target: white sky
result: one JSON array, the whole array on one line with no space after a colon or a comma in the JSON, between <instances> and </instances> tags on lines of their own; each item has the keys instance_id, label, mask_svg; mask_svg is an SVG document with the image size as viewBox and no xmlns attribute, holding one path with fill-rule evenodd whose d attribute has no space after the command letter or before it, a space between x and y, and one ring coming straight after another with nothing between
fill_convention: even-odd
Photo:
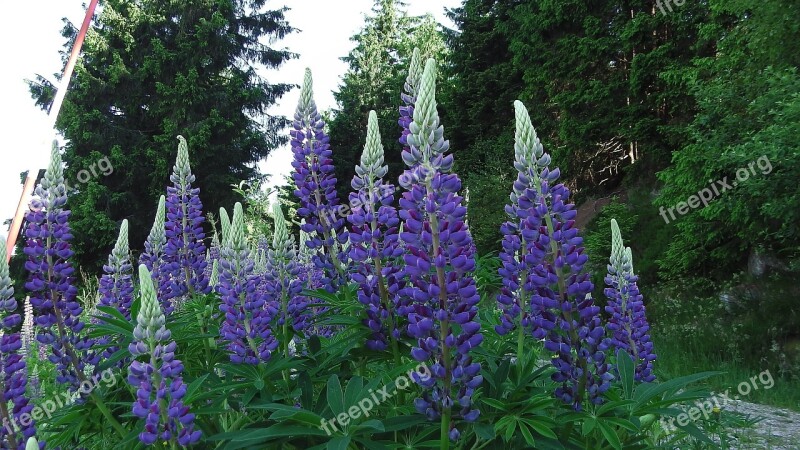
<instances>
[{"instance_id":1,"label":"white sky","mask_svg":"<svg viewBox=\"0 0 800 450\"><path fill-rule=\"evenodd\" d=\"M60 36L64 16L79 27L85 15L83 0L30 0L22 2L4 2L0 26L0 58L3 62L0 71L0 223L13 216L21 190L19 173L32 167L46 167L48 147L54 136L48 129L47 115L34 106L23 79L32 79L38 73L48 77L63 70L59 53L65 40ZM275 8L283 3L292 8L286 15L290 25L301 30L274 44L300 54L300 58L287 63L278 70L266 72L268 81L301 84L305 68L310 67L314 75L315 99L320 109L325 110L335 106L332 91L337 89L347 66L338 58L346 55L353 46L349 39L363 24L363 18L373 4L372 0L331 1L327 0L287 0L268 2L268 7ZM448 27L453 24L444 17L443 7L453 8L460 4L461 0L407 0L409 14L422 15L429 12ZM280 182L290 171L291 154L289 148L279 148L258 166L264 173L271 174L273 182ZM292 117L300 91L296 89L289 93L272 109L270 113ZM5 236L8 229L0 225L0 235Z\"/></svg>"}]
</instances>

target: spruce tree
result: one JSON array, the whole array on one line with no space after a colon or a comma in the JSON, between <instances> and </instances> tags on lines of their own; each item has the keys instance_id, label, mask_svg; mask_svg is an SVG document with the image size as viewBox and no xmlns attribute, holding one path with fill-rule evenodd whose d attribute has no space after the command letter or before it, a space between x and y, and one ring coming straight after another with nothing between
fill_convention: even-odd
<instances>
[{"instance_id":1,"label":"spruce tree","mask_svg":"<svg viewBox=\"0 0 800 450\"><path fill-rule=\"evenodd\" d=\"M266 110L292 86L270 83L257 72L257 67L275 68L294 55L271 44L293 31L284 18L286 8L268 9L266 0L136 1L108 0L102 4L89 35L56 126L67 140L64 157L67 180L74 180L68 206L73 211L71 221L76 234L75 247L81 266L97 268L112 244L120 220L129 219L132 248L141 248L159 197L164 191L175 156L176 135L185 135L192 150L191 161L204 204L209 211L232 205L237 198L230 185L261 178L254 165L285 140L281 133L286 118L267 115ZM38 82L30 82L32 94L40 106L48 108L54 89L40 76ZM85 183L85 172L105 159L104 167L112 167L114 172L95 170ZM68 48L76 32L69 24L64 31Z\"/></svg>"}]
</instances>

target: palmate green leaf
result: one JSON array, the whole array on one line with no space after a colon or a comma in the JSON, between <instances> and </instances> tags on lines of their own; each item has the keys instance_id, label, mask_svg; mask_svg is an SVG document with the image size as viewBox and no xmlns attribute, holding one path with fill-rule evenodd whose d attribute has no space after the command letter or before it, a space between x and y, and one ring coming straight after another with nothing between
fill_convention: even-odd
<instances>
[{"instance_id":1,"label":"palmate green leaf","mask_svg":"<svg viewBox=\"0 0 800 450\"><path fill-rule=\"evenodd\" d=\"M344 411L345 406L342 388L338 376L334 374L329 377L327 384L327 400L332 412L336 415Z\"/></svg>"},{"instance_id":2,"label":"palmate green leaf","mask_svg":"<svg viewBox=\"0 0 800 450\"><path fill-rule=\"evenodd\" d=\"M622 446L621 442L615 430L610 426L603 422L598 422L598 426L600 430L606 441L610 444L617 450L621 450Z\"/></svg>"},{"instance_id":3,"label":"palmate green leaf","mask_svg":"<svg viewBox=\"0 0 800 450\"><path fill-rule=\"evenodd\" d=\"M539 434L546 437L553 439L557 439L557 435L553 430L556 426L555 421L548 417L541 416L539 417L528 418L526 417L521 419L524 423L528 425L532 428Z\"/></svg>"},{"instance_id":4,"label":"palmate green leaf","mask_svg":"<svg viewBox=\"0 0 800 450\"><path fill-rule=\"evenodd\" d=\"M327 450L347 450L351 440L350 436L337 436L332 439L328 442L326 446Z\"/></svg>"},{"instance_id":5,"label":"palmate green leaf","mask_svg":"<svg viewBox=\"0 0 800 450\"><path fill-rule=\"evenodd\" d=\"M658 383L647 383L641 384L634 390L633 398L636 402L634 409L637 409L654 398L667 392L679 390L690 384L718 375L722 374L722 372L715 371L711 372L703 372L689 375Z\"/></svg>"},{"instance_id":6,"label":"palmate green leaf","mask_svg":"<svg viewBox=\"0 0 800 450\"><path fill-rule=\"evenodd\" d=\"M391 432L405 430L421 424L429 422L425 416L420 414L413 414L411 415L396 416L394 417L388 418L382 421L385 432Z\"/></svg>"},{"instance_id":7,"label":"palmate green leaf","mask_svg":"<svg viewBox=\"0 0 800 450\"><path fill-rule=\"evenodd\" d=\"M634 381L635 369L633 361L630 355L625 351L617 351L617 368L619 373L620 379L626 399L630 399L634 388Z\"/></svg>"}]
</instances>

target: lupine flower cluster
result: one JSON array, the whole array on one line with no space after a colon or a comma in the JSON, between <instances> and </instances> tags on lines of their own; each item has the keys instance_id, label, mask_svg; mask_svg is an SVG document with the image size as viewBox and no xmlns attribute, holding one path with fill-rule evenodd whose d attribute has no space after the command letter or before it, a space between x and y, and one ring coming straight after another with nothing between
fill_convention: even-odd
<instances>
[{"instance_id":1,"label":"lupine flower cluster","mask_svg":"<svg viewBox=\"0 0 800 450\"><path fill-rule=\"evenodd\" d=\"M545 339L544 348L553 353L552 362L557 370L552 379L562 384L554 394L579 411L586 399L594 403L602 402L601 394L607 390L612 377L604 353L608 345L597 307L590 296L593 286L583 268L587 260L578 231L574 226L576 212L573 204L569 203L569 190L562 184L554 184L560 175L558 169L549 171L550 157L544 151L532 125L527 111L522 103L517 101L515 105L517 127L515 138L515 167L519 171L511 197L512 203L505 208L511 220L504 225L504 243L503 266L499 271L504 280L504 287L498 298L503 312L498 332L507 332L515 326L529 327L535 339Z\"/></svg>"},{"instance_id":2,"label":"lupine flower cluster","mask_svg":"<svg viewBox=\"0 0 800 450\"><path fill-rule=\"evenodd\" d=\"M314 251L312 258L315 265L324 272L323 285L329 292L333 292L344 283L345 264L347 263L344 246L349 238L344 227L345 219L337 211L339 204L335 189L336 181L329 140L324 131L324 124L313 97L313 82L310 70L307 69L291 132L291 145L294 157L292 164L294 169L293 176L296 188L295 194L300 200L298 215L307 221L301 227L310 237L304 244Z\"/></svg>"},{"instance_id":3,"label":"lupine flower cluster","mask_svg":"<svg viewBox=\"0 0 800 450\"><path fill-rule=\"evenodd\" d=\"M77 290L73 283L73 271L69 259L73 254L69 242L72 236L68 222L69 211L63 210L67 200L61 157L55 142L51 154L51 160L44 177L36 188L26 219L28 223L25 233L27 239L24 252L27 257L25 267L29 274L29 280L25 286L30 293L35 313L35 321L38 328L37 341L51 349L50 361L56 365L58 383L67 385L76 391L85 367L87 350L92 346L91 341L81 335L85 325L80 319L82 308L75 299Z\"/></svg>"},{"instance_id":4,"label":"lupine flower cluster","mask_svg":"<svg viewBox=\"0 0 800 450\"><path fill-rule=\"evenodd\" d=\"M612 251L608 268L608 274L605 279L607 287L604 292L609 301L605 309L611 315L606 326L611 339L612 347L619 351L625 351L630 355L635 364L635 380L641 382L651 382L655 380L653 372L653 362L656 358L648 331L649 327L646 317L643 297L640 293L637 284L638 277L634 274L631 251L630 247L625 248L620 230L616 220L612 219Z\"/></svg>"},{"instance_id":5,"label":"lupine flower cluster","mask_svg":"<svg viewBox=\"0 0 800 450\"><path fill-rule=\"evenodd\" d=\"M165 234L166 232L166 243L164 247L164 275L160 281L168 284L169 288L164 290L168 298L175 303L188 294L209 292L208 281L205 270L207 263L205 259L206 248L203 242L205 235L203 229L204 217L202 211L202 204L199 197L199 188L193 188L192 184L195 180L190 167L187 142L182 136L178 136L179 144L176 162L170 179L174 185L167 188Z\"/></svg>"},{"instance_id":6,"label":"lupine flower cluster","mask_svg":"<svg viewBox=\"0 0 800 450\"><path fill-rule=\"evenodd\" d=\"M4 449L13 448L21 448L27 439L33 436L36 432L34 421L24 422L20 421L20 415L31 413L33 406L26 396L27 374L25 359L21 352L22 346L22 340L19 331L14 331L21 321L20 315L16 313L17 303L14 297L14 291L7 262L6 241L0 236L0 391L2 402L0 406L0 422L7 425L0 428L0 448ZM9 424L20 423L20 428L16 430Z\"/></svg>"},{"instance_id":7,"label":"lupine flower cluster","mask_svg":"<svg viewBox=\"0 0 800 450\"><path fill-rule=\"evenodd\" d=\"M231 361L235 363L257 364L268 361L278 345L277 339L273 336L270 323L278 311L265 293L257 290L258 277L253 276L254 263L251 257L245 236L243 211L240 203L236 203L232 221L227 231L228 235L224 236L220 262L221 271L218 289L221 299L220 309L225 317L220 330L221 338L227 345Z\"/></svg>"},{"instance_id":8,"label":"lupine flower cluster","mask_svg":"<svg viewBox=\"0 0 800 450\"><path fill-rule=\"evenodd\" d=\"M305 332L311 318L309 309L309 298L301 295L303 285L300 279L300 266L296 261L296 252L293 239L289 232L280 204L276 202L273 206L274 230L272 249L268 251L267 270L265 276L267 282L266 289L280 309L280 313L277 323L282 329L282 336L285 353L289 351L289 328L298 333Z\"/></svg>"},{"instance_id":9,"label":"lupine flower cluster","mask_svg":"<svg viewBox=\"0 0 800 450\"><path fill-rule=\"evenodd\" d=\"M394 205L394 185L383 181L389 167L384 165L384 151L378 126L378 118L374 110L369 113L366 144L359 164L355 169L356 173L351 184L356 191L350 194L350 201L353 208L348 220L351 224L349 257L357 267L350 279L359 284L358 299L365 307L366 315L365 323L372 333L366 344L368 348L375 350L383 350L387 348L391 337L395 340L401 336L397 324L395 300L397 292L390 292L387 285L387 280L396 278L400 268L392 261L402 255L402 250L398 245L399 220Z\"/></svg>"},{"instance_id":10,"label":"lupine flower cluster","mask_svg":"<svg viewBox=\"0 0 800 450\"><path fill-rule=\"evenodd\" d=\"M164 251L166 244L165 221L166 217L165 213L166 207L165 197L161 196L159 200L153 225L144 246L144 252L140 255L139 264L145 265L152 276L157 289L157 296L166 315L171 314L174 308L170 299L170 285L169 281L170 271L164 262Z\"/></svg>"},{"instance_id":11,"label":"lupine flower cluster","mask_svg":"<svg viewBox=\"0 0 800 450\"><path fill-rule=\"evenodd\" d=\"M123 220L117 242L108 260L108 264L103 266L104 274L99 281L100 305L114 308L130 321L130 311L133 298L133 268L131 260L128 238L128 220ZM96 340L94 344L96 349L90 361L92 365L97 366L102 358L108 358L119 349L116 345L105 348L101 348L110 345L110 339L107 335ZM103 314L101 314L101 322Z\"/></svg>"},{"instance_id":12,"label":"lupine flower cluster","mask_svg":"<svg viewBox=\"0 0 800 450\"><path fill-rule=\"evenodd\" d=\"M193 429L194 416L182 400L186 393L187 388L181 377L183 366L180 360L175 359L176 343L171 340L171 334L165 325L165 317L159 305L151 275L145 266L139 265L141 304L134 333L134 341L128 347L134 358L129 370L128 382L136 389L137 400L133 404L132 411L135 416L145 420L145 427L138 437L146 445L152 445L158 440L175 443L185 446L195 443L200 439L201 432ZM145 361L139 361L144 356Z\"/></svg>"},{"instance_id":13,"label":"lupine flower cluster","mask_svg":"<svg viewBox=\"0 0 800 450\"><path fill-rule=\"evenodd\" d=\"M408 334L417 340L411 354L414 359L429 364L433 377L415 380L427 390L423 396L415 401L417 409L432 419L443 415L448 421L452 407L458 405L460 417L467 421L474 421L480 413L470 400L475 389L481 384L480 365L472 360L469 352L483 341L477 317L478 294L472 272L476 269L471 236L463 221L466 210L458 193L462 185L457 175L450 173L454 158L446 153L450 144L443 138L443 128L439 123L435 94L436 82L436 64L432 59L427 61L421 80L407 140L410 148L401 155L408 168L400 180L406 190L400 200L400 214L405 230L400 236L406 245L404 273L408 283L398 294L411 300L408 315ZM449 432L452 440L459 438L459 431L451 423Z\"/></svg>"}]
</instances>

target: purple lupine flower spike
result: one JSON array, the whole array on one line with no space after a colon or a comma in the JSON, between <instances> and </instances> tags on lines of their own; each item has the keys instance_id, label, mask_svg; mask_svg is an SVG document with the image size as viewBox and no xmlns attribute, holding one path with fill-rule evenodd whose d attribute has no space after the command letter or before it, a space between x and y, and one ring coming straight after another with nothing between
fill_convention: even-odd
<instances>
[{"instance_id":1,"label":"purple lupine flower spike","mask_svg":"<svg viewBox=\"0 0 800 450\"><path fill-rule=\"evenodd\" d=\"M366 314L365 324L372 332L366 344L371 350L386 350L391 340L393 351L398 357L396 340L399 335L395 303L395 296L390 294L387 284L387 278L396 276L399 267L391 262L403 254L398 245L399 220L396 209L393 205L395 186L382 180L389 169L384 163L384 151L378 126L378 120L376 112L370 110L366 143L361 159L361 164L355 167L356 174L351 184L355 192L350 194L351 213L347 218L351 224L349 257L356 265L356 270L350 277L359 284L358 299L364 305Z\"/></svg>"},{"instance_id":2,"label":"purple lupine flower spike","mask_svg":"<svg viewBox=\"0 0 800 450\"><path fill-rule=\"evenodd\" d=\"M165 325L165 317L159 305L151 275L144 265L139 265L139 272L141 304L134 333L134 340L128 347L134 359L129 368L128 382L137 390L136 394L137 398L132 407L133 415L145 420L144 430L138 437L144 445L152 445L158 440L169 443L187 446L195 443L201 438L201 432L194 429L194 415L182 401L187 389L181 377L183 366L180 360L175 359L176 344L171 338L171 334Z\"/></svg>"},{"instance_id":3,"label":"purple lupine flower spike","mask_svg":"<svg viewBox=\"0 0 800 450\"><path fill-rule=\"evenodd\" d=\"M225 316L220 332L222 341L227 343L231 361L235 363L257 364L268 361L279 344L271 332L270 323L278 313L274 305L265 294L257 289L259 277L254 276L254 262L250 255L245 236L244 215L241 204L236 202L233 217L228 233L223 236L223 246L221 250L219 283L217 288L221 297L220 309Z\"/></svg>"},{"instance_id":4,"label":"purple lupine flower spike","mask_svg":"<svg viewBox=\"0 0 800 450\"><path fill-rule=\"evenodd\" d=\"M324 272L324 287L330 292L335 292L338 287L345 283L346 255L343 246L348 240L344 219L336 192L336 181L329 140L324 131L324 124L313 98L313 83L310 70L306 69L304 82L290 135L294 158L292 165L295 169L293 176L296 187L295 194L300 200L298 215L307 221L301 228L311 237L305 244L314 252L312 257L314 264Z\"/></svg>"},{"instance_id":5,"label":"purple lupine flower spike","mask_svg":"<svg viewBox=\"0 0 800 450\"><path fill-rule=\"evenodd\" d=\"M296 261L297 257L292 236L289 233L286 221L279 203L274 203L273 208L273 214L275 226L272 248L268 251L267 271L265 275L267 291L274 300L280 311L277 322L282 331L281 343L285 357L290 355L290 329L295 333L305 333L310 321L309 301L307 297L301 295L303 285L300 279L300 266Z\"/></svg>"},{"instance_id":6,"label":"purple lupine flower spike","mask_svg":"<svg viewBox=\"0 0 800 450\"><path fill-rule=\"evenodd\" d=\"M436 62L430 58L425 65L407 141L410 148L401 155L409 168L401 177L401 185L406 189L400 201L404 232L399 236L406 245L404 273L408 283L398 294L410 300L408 315L408 334L417 340L410 354L413 358L428 365L433 376L425 379L415 375L415 381L426 389L422 397L414 401L417 409L432 419L441 418L451 438L458 438L459 434L450 419L454 416L469 422L477 419L479 411L472 402L472 394L482 382L479 363L473 361L469 353L483 341L477 316L478 293L472 274L475 268L474 249L471 236L464 223L466 210L458 193L462 185L457 175L451 173L454 158L447 153L450 144L443 138L443 128L439 123L435 94L436 80Z\"/></svg>"},{"instance_id":7,"label":"purple lupine flower spike","mask_svg":"<svg viewBox=\"0 0 800 450\"><path fill-rule=\"evenodd\" d=\"M131 263L131 258L128 239L128 220L123 220L117 242L109 257L108 264L103 266L104 274L99 281L100 306L113 307L130 321L130 310L133 299L133 267ZM102 358L110 358L120 347L114 346L106 348L111 342L107 335L96 340L94 344L96 350L91 361L92 365L97 366ZM101 313L98 319L101 324L105 315ZM119 365L124 365L124 361L120 360Z\"/></svg>"},{"instance_id":8,"label":"purple lupine flower spike","mask_svg":"<svg viewBox=\"0 0 800 450\"><path fill-rule=\"evenodd\" d=\"M153 225L144 246L145 246L144 252L140 255L139 264L145 265L152 276L154 284L157 290L157 297L161 303L162 309L166 315L171 314L174 309L172 303L169 299L171 290L171 266L167 265L165 261L164 251L166 246L165 222L166 216L165 197L161 195L158 205Z\"/></svg>"},{"instance_id":9,"label":"purple lupine flower spike","mask_svg":"<svg viewBox=\"0 0 800 450\"><path fill-rule=\"evenodd\" d=\"M635 380L641 382L651 382L655 380L653 372L653 362L656 358L648 331L649 327L646 317L644 302L637 285L638 278L634 273L631 252L629 247L624 247L622 236L616 220L612 219L611 223L612 231L612 251L605 281L608 287L603 290L609 301L605 309L610 315L606 328L611 338L611 345L618 351L625 351L630 355L635 365Z\"/></svg>"},{"instance_id":10,"label":"purple lupine flower spike","mask_svg":"<svg viewBox=\"0 0 800 450\"><path fill-rule=\"evenodd\" d=\"M500 331L507 331L518 325L530 329L535 339L545 339L544 348L553 353L552 362L558 371L553 374L553 380L561 383L554 394L579 411L587 397L593 404L602 402L601 394L607 390L611 376L604 352L609 346L600 320L600 308L595 305L590 295L593 285L583 267L587 260L578 231L574 226L576 213L574 204L569 203L569 190L562 184L554 184L559 176L559 169L549 170L550 156L545 152L532 126L529 115L523 104L516 101L515 167L519 173L506 211L512 220L505 224L503 230L507 235L504 243L503 268L499 271L505 280L503 291L498 299L504 311Z\"/></svg>"},{"instance_id":11,"label":"purple lupine flower spike","mask_svg":"<svg viewBox=\"0 0 800 450\"><path fill-rule=\"evenodd\" d=\"M67 385L76 391L83 376L88 351L92 345L91 341L81 335L85 325L80 319L82 308L76 300L77 289L73 284L73 269L69 260L73 254L69 242L72 238L68 221L69 211L63 209L67 199L61 157L55 142L51 154L51 162L42 180L36 188L26 219L28 225L25 232L27 240L24 251L28 258L24 266L29 273L29 280L25 286L30 294L35 313L35 322L38 328L37 340L44 346L49 346L52 353L48 359L57 366L56 382Z\"/></svg>"},{"instance_id":12,"label":"purple lupine flower spike","mask_svg":"<svg viewBox=\"0 0 800 450\"><path fill-rule=\"evenodd\" d=\"M21 351L22 347L22 339L19 331L14 331L21 322L21 316L16 313L17 303L13 295L14 291L7 262L6 240L0 236L0 391L2 395L0 407L0 420L4 425L0 430L0 448L22 448L26 440L34 435L36 431L34 420L19 420L23 414L29 419L34 406L26 396L27 370L25 359ZM15 426L10 424L20 424Z\"/></svg>"},{"instance_id":13,"label":"purple lupine flower spike","mask_svg":"<svg viewBox=\"0 0 800 450\"><path fill-rule=\"evenodd\" d=\"M209 292L208 279L205 269L207 265L203 226L204 219L198 188L191 188L195 178L190 167L187 142L182 136L178 136L179 144L176 162L170 179L174 185L167 188L165 233L167 241L164 250L164 265L169 274L170 290L165 294L174 305L184 300L188 294Z\"/></svg>"}]
</instances>

